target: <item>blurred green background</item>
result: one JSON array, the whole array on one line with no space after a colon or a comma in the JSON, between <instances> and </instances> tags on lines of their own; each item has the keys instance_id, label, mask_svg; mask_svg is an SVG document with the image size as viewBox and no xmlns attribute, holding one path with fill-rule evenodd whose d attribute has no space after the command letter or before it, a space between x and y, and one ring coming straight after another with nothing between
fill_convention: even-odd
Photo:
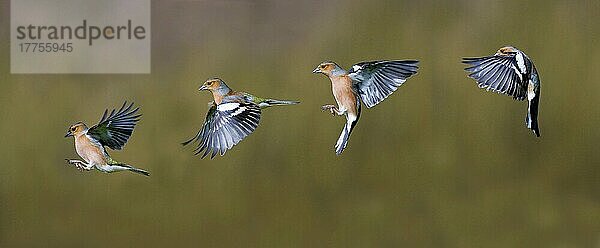
<instances>
[{"instance_id":1,"label":"blurred green background","mask_svg":"<svg viewBox=\"0 0 600 248\"><path fill-rule=\"evenodd\" d=\"M0 118L0 247L421 247L600 247L600 107L600 1L429 1L152 1L152 74L144 75L11 75L9 61L9 0L0 1ZM372 109L365 109L343 156L335 156L333 146L345 121L320 111L321 104L334 103L327 78L310 73L322 60L333 60L347 68L359 61L377 59L421 59L421 70L386 101ZM209 77L220 76L233 88L268 97L302 100L302 105L269 109L264 112L259 129L223 157L202 160L177 144L194 134L204 119L210 95L195 91L202 81ZM80 120L93 126L106 108L118 107L125 100L136 101L144 116L123 152L112 152L113 157L151 171L149 179L131 173L105 174L95 171L83 173L64 164L64 158L76 158L72 139L62 138L69 125ZM490 55L503 45L514 45L532 57L541 75L540 140L524 127L526 103L478 89L474 81L466 77L460 57Z\"/></svg>"}]
</instances>

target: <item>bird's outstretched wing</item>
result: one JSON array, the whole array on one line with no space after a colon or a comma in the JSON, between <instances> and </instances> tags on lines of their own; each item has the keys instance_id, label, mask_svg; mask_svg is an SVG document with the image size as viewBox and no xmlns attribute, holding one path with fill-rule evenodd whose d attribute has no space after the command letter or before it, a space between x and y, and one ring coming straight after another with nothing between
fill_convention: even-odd
<instances>
[{"instance_id":1,"label":"bird's outstretched wing","mask_svg":"<svg viewBox=\"0 0 600 248\"><path fill-rule=\"evenodd\" d=\"M367 108L370 108L376 105L382 101L395 91L411 76L417 73L418 67L418 61L414 60L404 60L402 61L379 61L363 62L353 65L351 69L349 70L348 75L352 80L353 84Z\"/></svg>"},{"instance_id":2,"label":"bird's outstretched wing","mask_svg":"<svg viewBox=\"0 0 600 248\"><path fill-rule=\"evenodd\" d=\"M526 72L524 59L522 56L523 64L519 65L516 58L518 53L502 55L497 55L475 58L463 58L462 62L470 66L464 69L471 74L468 75L477 82L479 87L491 91L511 96L515 99L520 100L524 100L527 94L527 82L524 81Z\"/></svg>"},{"instance_id":3,"label":"bird's outstretched wing","mask_svg":"<svg viewBox=\"0 0 600 248\"><path fill-rule=\"evenodd\" d=\"M103 145L115 150L120 150L125 145L132 133L138 121L141 114L137 114L139 107L133 109L133 103L128 105L126 101L119 110L114 109L109 112L107 108L104 113L99 123L89 129L87 133L89 136L98 141Z\"/></svg>"},{"instance_id":4,"label":"bird's outstretched wing","mask_svg":"<svg viewBox=\"0 0 600 248\"><path fill-rule=\"evenodd\" d=\"M250 102L240 101L234 102L223 102L218 105L214 104L209 110L204 123L201 129L194 137L187 141L182 143L184 146L192 142L198 142L198 146L195 150L195 156L203 152L202 159L211 152L211 160L218 152L222 157L227 150L231 149L235 145L254 131L258 127L261 115L261 110L259 106Z\"/></svg>"}]
</instances>

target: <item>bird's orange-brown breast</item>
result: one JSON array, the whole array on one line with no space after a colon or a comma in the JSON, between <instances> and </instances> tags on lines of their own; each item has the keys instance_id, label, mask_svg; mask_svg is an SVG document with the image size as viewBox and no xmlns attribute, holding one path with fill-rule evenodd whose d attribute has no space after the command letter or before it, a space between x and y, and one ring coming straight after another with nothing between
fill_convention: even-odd
<instances>
[{"instance_id":1,"label":"bird's orange-brown breast","mask_svg":"<svg viewBox=\"0 0 600 248\"><path fill-rule=\"evenodd\" d=\"M76 150L79 155L87 162L93 164L98 164L102 165L107 164L107 160L104 154L103 148L93 143L88 139L86 135L79 135L81 136L76 136L75 141Z\"/></svg>"},{"instance_id":2,"label":"bird's orange-brown breast","mask_svg":"<svg viewBox=\"0 0 600 248\"><path fill-rule=\"evenodd\" d=\"M214 100L214 102L218 105L219 103L220 105L222 101L224 96L215 91L212 91L213 96Z\"/></svg>"},{"instance_id":3,"label":"bird's orange-brown breast","mask_svg":"<svg viewBox=\"0 0 600 248\"><path fill-rule=\"evenodd\" d=\"M356 104L356 98L355 93L352 88L352 80L346 75L342 76L335 76L330 78L332 83L332 91L335 98L338 104L341 107L345 109L350 113L355 114L357 113Z\"/></svg>"}]
</instances>

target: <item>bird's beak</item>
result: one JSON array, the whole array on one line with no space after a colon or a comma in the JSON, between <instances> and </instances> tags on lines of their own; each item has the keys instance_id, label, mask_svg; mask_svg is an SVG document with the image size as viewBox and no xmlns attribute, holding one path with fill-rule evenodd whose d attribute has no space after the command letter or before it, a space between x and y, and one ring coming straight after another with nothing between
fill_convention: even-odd
<instances>
[{"instance_id":1,"label":"bird's beak","mask_svg":"<svg viewBox=\"0 0 600 248\"><path fill-rule=\"evenodd\" d=\"M205 85L203 85L198 88L199 91L208 90L208 87Z\"/></svg>"},{"instance_id":2,"label":"bird's beak","mask_svg":"<svg viewBox=\"0 0 600 248\"><path fill-rule=\"evenodd\" d=\"M322 72L319 68L315 68L312 72L313 73L321 73Z\"/></svg>"},{"instance_id":3,"label":"bird's beak","mask_svg":"<svg viewBox=\"0 0 600 248\"><path fill-rule=\"evenodd\" d=\"M64 137L66 138L69 137L73 136L73 133L69 130Z\"/></svg>"}]
</instances>

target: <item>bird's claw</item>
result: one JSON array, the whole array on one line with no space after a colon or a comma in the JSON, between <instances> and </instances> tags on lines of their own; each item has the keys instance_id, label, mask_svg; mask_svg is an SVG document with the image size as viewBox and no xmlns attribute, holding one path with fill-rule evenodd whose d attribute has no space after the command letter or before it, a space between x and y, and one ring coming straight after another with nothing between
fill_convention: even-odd
<instances>
[{"instance_id":1,"label":"bird's claw","mask_svg":"<svg viewBox=\"0 0 600 248\"><path fill-rule=\"evenodd\" d=\"M324 105L321 107L322 111L330 110L328 111L333 115L337 114L336 113L336 107L334 105L328 104L330 105Z\"/></svg>"},{"instance_id":2,"label":"bird's claw","mask_svg":"<svg viewBox=\"0 0 600 248\"><path fill-rule=\"evenodd\" d=\"M321 108L322 111L328 110L335 107L334 105L329 104L327 105L323 105Z\"/></svg>"},{"instance_id":3,"label":"bird's claw","mask_svg":"<svg viewBox=\"0 0 600 248\"><path fill-rule=\"evenodd\" d=\"M82 161L73 159L65 159L68 164L71 165L72 165L79 170L82 171L86 170L86 168L83 163Z\"/></svg>"}]
</instances>

